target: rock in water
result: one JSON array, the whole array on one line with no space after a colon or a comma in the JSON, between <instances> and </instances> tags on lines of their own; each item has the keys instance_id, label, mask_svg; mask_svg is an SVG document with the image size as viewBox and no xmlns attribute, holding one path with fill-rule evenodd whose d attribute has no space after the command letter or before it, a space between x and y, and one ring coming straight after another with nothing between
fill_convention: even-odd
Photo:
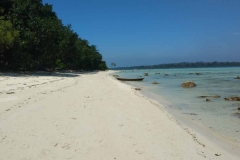
<instances>
[{"instance_id":1,"label":"rock in water","mask_svg":"<svg viewBox=\"0 0 240 160\"><path fill-rule=\"evenodd\" d=\"M155 81L153 82L151 83L153 84L159 84L159 83Z\"/></svg>"},{"instance_id":2,"label":"rock in water","mask_svg":"<svg viewBox=\"0 0 240 160\"><path fill-rule=\"evenodd\" d=\"M190 88L198 86L193 82L191 81L185 81L187 82L184 82L181 86L185 88Z\"/></svg>"},{"instance_id":3,"label":"rock in water","mask_svg":"<svg viewBox=\"0 0 240 160\"><path fill-rule=\"evenodd\" d=\"M148 73L144 73L144 76L148 76Z\"/></svg>"},{"instance_id":4,"label":"rock in water","mask_svg":"<svg viewBox=\"0 0 240 160\"><path fill-rule=\"evenodd\" d=\"M230 101L240 101L240 97L228 97L230 98L225 98L225 100Z\"/></svg>"},{"instance_id":5,"label":"rock in water","mask_svg":"<svg viewBox=\"0 0 240 160\"><path fill-rule=\"evenodd\" d=\"M206 99L206 102L210 102L211 100L210 99Z\"/></svg>"},{"instance_id":6,"label":"rock in water","mask_svg":"<svg viewBox=\"0 0 240 160\"><path fill-rule=\"evenodd\" d=\"M236 79L240 79L240 76L235 77L237 78L233 78Z\"/></svg>"}]
</instances>

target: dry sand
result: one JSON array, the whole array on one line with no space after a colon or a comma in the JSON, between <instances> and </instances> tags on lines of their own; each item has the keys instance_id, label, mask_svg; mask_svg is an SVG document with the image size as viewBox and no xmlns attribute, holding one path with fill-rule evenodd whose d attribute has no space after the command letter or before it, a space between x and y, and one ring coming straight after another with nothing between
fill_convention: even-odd
<instances>
[{"instance_id":1,"label":"dry sand","mask_svg":"<svg viewBox=\"0 0 240 160\"><path fill-rule=\"evenodd\" d=\"M0 160L94 160L144 160L187 159L191 160L202 159L217 159L221 160L240 159L237 155L231 154L205 138L199 133L195 133L192 129L179 125L173 117L167 113L163 106L156 102L143 96L140 92L108 75L111 72L100 72L96 73L76 74L78 73L45 75L41 74L31 75L7 74L0 74Z\"/></svg>"}]
</instances>

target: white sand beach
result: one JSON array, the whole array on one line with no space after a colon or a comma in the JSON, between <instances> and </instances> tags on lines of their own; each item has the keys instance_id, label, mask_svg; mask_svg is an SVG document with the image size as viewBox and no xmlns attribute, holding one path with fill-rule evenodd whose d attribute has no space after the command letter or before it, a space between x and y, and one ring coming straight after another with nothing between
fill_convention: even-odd
<instances>
[{"instance_id":1,"label":"white sand beach","mask_svg":"<svg viewBox=\"0 0 240 160\"><path fill-rule=\"evenodd\" d=\"M161 104L142 95L141 91L137 91L132 87L118 81L108 74L112 71L106 72L94 72L82 74L78 73L60 74L61 73L28 75L16 74L0 74L0 160L164 160L168 159L173 160L193 160L201 159L232 160L239 159L238 155L233 154L223 149L200 134L190 128L180 125L164 108Z\"/></svg>"}]
</instances>

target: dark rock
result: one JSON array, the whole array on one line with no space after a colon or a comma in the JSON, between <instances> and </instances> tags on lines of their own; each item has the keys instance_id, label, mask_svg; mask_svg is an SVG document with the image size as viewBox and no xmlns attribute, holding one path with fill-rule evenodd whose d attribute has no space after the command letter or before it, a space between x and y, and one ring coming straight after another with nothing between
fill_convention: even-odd
<instances>
[{"instance_id":1,"label":"dark rock","mask_svg":"<svg viewBox=\"0 0 240 160\"><path fill-rule=\"evenodd\" d=\"M237 113L233 113L232 116L234 116L240 118L240 113L239 112Z\"/></svg>"},{"instance_id":2,"label":"dark rock","mask_svg":"<svg viewBox=\"0 0 240 160\"><path fill-rule=\"evenodd\" d=\"M181 86L185 88L190 88L198 86L193 82L191 81L187 81L183 83L182 84Z\"/></svg>"},{"instance_id":3,"label":"dark rock","mask_svg":"<svg viewBox=\"0 0 240 160\"><path fill-rule=\"evenodd\" d=\"M240 76L235 77L237 78L233 78L236 79L240 79Z\"/></svg>"},{"instance_id":4,"label":"dark rock","mask_svg":"<svg viewBox=\"0 0 240 160\"><path fill-rule=\"evenodd\" d=\"M135 90L141 90L141 88L135 88Z\"/></svg>"},{"instance_id":5,"label":"dark rock","mask_svg":"<svg viewBox=\"0 0 240 160\"><path fill-rule=\"evenodd\" d=\"M144 73L144 76L149 76L149 74L148 73Z\"/></svg>"},{"instance_id":6,"label":"dark rock","mask_svg":"<svg viewBox=\"0 0 240 160\"><path fill-rule=\"evenodd\" d=\"M197 75L201 75L201 73L194 73Z\"/></svg>"},{"instance_id":7,"label":"dark rock","mask_svg":"<svg viewBox=\"0 0 240 160\"><path fill-rule=\"evenodd\" d=\"M210 102L211 100L210 99L206 99L206 102Z\"/></svg>"},{"instance_id":8,"label":"dark rock","mask_svg":"<svg viewBox=\"0 0 240 160\"><path fill-rule=\"evenodd\" d=\"M237 109L240 110L240 107Z\"/></svg>"},{"instance_id":9,"label":"dark rock","mask_svg":"<svg viewBox=\"0 0 240 160\"><path fill-rule=\"evenodd\" d=\"M159 84L159 83L155 81L153 82L151 83L153 84Z\"/></svg>"},{"instance_id":10,"label":"dark rock","mask_svg":"<svg viewBox=\"0 0 240 160\"><path fill-rule=\"evenodd\" d=\"M225 100L230 101L240 101L240 97L228 97L230 98L225 98Z\"/></svg>"}]
</instances>

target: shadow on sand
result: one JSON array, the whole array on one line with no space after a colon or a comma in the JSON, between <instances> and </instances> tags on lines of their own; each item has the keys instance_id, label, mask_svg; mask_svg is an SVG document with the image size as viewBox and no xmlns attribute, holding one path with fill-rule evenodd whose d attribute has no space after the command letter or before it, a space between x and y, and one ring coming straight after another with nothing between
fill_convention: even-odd
<instances>
[{"instance_id":1,"label":"shadow on sand","mask_svg":"<svg viewBox=\"0 0 240 160\"><path fill-rule=\"evenodd\" d=\"M27 72L12 72L14 71L6 72L0 72L0 77L21 77L38 76L55 77L77 77L84 74L85 75L95 74L99 72L97 71L75 71L69 70L71 71L57 71L51 72L43 71Z\"/></svg>"}]
</instances>

